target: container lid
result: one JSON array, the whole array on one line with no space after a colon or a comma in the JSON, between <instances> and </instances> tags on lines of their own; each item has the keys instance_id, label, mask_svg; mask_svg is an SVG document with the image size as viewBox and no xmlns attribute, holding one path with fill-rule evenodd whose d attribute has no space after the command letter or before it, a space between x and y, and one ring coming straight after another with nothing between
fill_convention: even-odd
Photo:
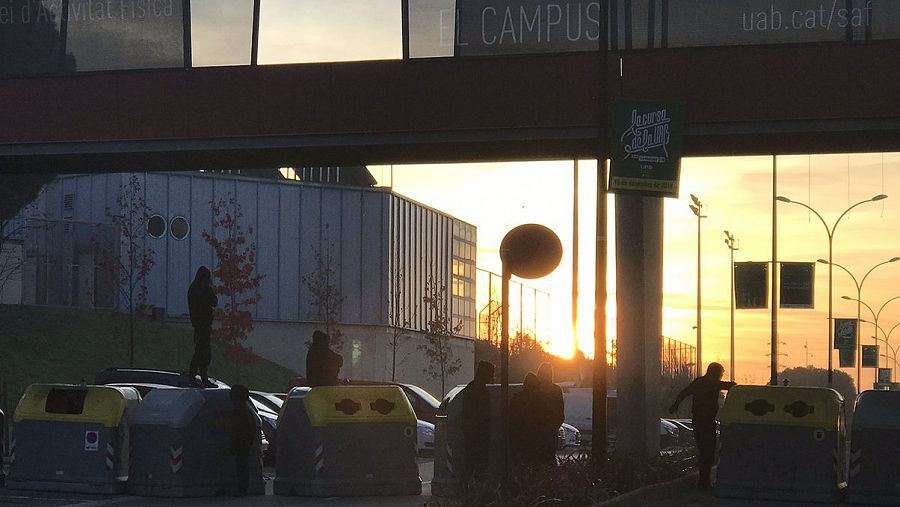
<instances>
[{"instance_id":1,"label":"container lid","mask_svg":"<svg viewBox=\"0 0 900 507\"><path fill-rule=\"evenodd\" d=\"M417 419L408 399L400 387L379 385L375 386L327 386L315 387L303 393L302 398L311 426L320 427L332 424L351 424L397 422L415 425ZM298 402L302 391L294 389L286 404Z\"/></svg>"},{"instance_id":2,"label":"container lid","mask_svg":"<svg viewBox=\"0 0 900 507\"><path fill-rule=\"evenodd\" d=\"M719 418L722 425L735 424L750 424L813 427L831 429L837 429L843 405L843 399L837 391L828 388L810 387L758 386L742 386L733 387L729 392Z\"/></svg>"},{"instance_id":3,"label":"container lid","mask_svg":"<svg viewBox=\"0 0 900 507\"><path fill-rule=\"evenodd\" d=\"M109 386L91 386L64 384L32 384L27 388L14 413L13 421L17 423L24 421L46 421L84 423L97 423L107 427L118 426L127 406L134 404L141 399L136 389L131 387Z\"/></svg>"},{"instance_id":4,"label":"container lid","mask_svg":"<svg viewBox=\"0 0 900 507\"><path fill-rule=\"evenodd\" d=\"M900 392L894 391L865 391L858 396L853 420L853 430L872 429L893 429L900 430Z\"/></svg>"},{"instance_id":5,"label":"container lid","mask_svg":"<svg viewBox=\"0 0 900 507\"><path fill-rule=\"evenodd\" d=\"M172 389L156 389L148 393L134 414L132 421L136 424L157 425L163 425L176 428L183 428L188 426L203 406L206 400L200 389L192 389L174 388Z\"/></svg>"}]
</instances>

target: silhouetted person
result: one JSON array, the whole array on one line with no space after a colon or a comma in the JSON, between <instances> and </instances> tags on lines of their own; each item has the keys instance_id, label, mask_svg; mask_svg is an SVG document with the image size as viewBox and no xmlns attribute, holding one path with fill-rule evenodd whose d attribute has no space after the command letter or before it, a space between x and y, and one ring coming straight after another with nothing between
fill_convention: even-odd
<instances>
[{"instance_id":1,"label":"silhouetted person","mask_svg":"<svg viewBox=\"0 0 900 507\"><path fill-rule=\"evenodd\" d=\"M543 460L548 463L555 463L558 444L558 436L559 428L563 424L565 416L564 411L564 401L562 389L554 383L554 376L552 364L545 362L538 368L539 387L544 400L538 407L545 413L541 420L543 424L541 428L539 444Z\"/></svg>"},{"instance_id":2,"label":"silhouetted person","mask_svg":"<svg viewBox=\"0 0 900 507\"><path fill-rule=\"evenodd\" d=\"M528 372L523 381L523 388L511 396L509 404L510 430L510 447L514 459L526 465L531 465L547 461L545 454L538 443L548 424L547 417L548 411L544 410L545 395L542 393L539 379L534 373Z\"/></svg>"},{"instance_id":3,"label":"silhouetted person","mask_svg":"<svg viewBox=\"0 0 900 507\"><path fill-rule=\"evenodd\" d=\"M215 306L219 303L213 289L211 272L204 266L200 266L197 271L195 277L188 290L188 303L190 318L194 331L193 337L195 347L189 370L190 383L194 382L195 376L199 371L204 386L208 383L208 368L211 361L211 330Z\"/></svg>"},{"instance_id":4,"label":"silhouetted person","mask_svg":"<svg viewBox=\"0 0 900 507\"><path fill-rule=\"evenodd\" d=\"M256 418L250 404L248 388L241 385L231 387L230 396L232 403L232 439L230 450L235 459L236 483L236 495L242 496L247 494L249 483L249 460L254 438L259 438L259 430L256 424Z\"/></svg>"},{"instance_id":5,"label":"silhouetted person","mask_svg":"<svg viewBox=\"0 0 900 507\"><path fill-rule=\"evenodd\" d=\"M306 358L306 374L309 387L324 386L332 386L339 384L339 373L343 363L343 357L330 349L330 337L325 333L317 329L313 334L313 341L309 348Z\"/></svg>"},{"instance_id":6,"label":"silhouetted person","mask_svg":"<svg viewBox=\"0 0 900 507\"><path fill-rule=\"evenodd\" d=\"M676 413L681 402L688 396L692 396L693 435L695 439L698 451L698 467L699 475L698 488L704 490L711 490L710 476L711 468L714 462L717 436L717 428L716 417L719 406L719 396L722 390L729 390L736 384L732 382L723 382L724 367L718 363L710 363L705 375L693 381L679 393L675 401L669 410L671 414Z\"/></svg>"},{"instance_id":7,"label":"silhouetted person","mask_svg":"<svg viewBox=\"0 0 900 507\"><path fill-rule=\"evenodd\" d=\"M470 477L483 475L488 466L491 435L491 410L490 395L487 385L492 382L495 369L492 363L485 361L480 361L476 366L474 379L468 383L462 392L463 399L462 416L462 427L465 451L465 476Z\"/></svg>"}]
</instances>

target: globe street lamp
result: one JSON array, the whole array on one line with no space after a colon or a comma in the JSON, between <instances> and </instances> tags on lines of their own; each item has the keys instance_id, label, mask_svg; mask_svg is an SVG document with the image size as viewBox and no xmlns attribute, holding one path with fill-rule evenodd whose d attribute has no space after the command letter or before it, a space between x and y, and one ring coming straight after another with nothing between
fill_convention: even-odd
<instances>
[{"instance_id":1,"label":"globe street lamp","mask_svg":"<svg viewBox=\"0 0 900 507\"><path fill-rule=\"evenodd\" d=\"M857 375L857 395L860 391L861 375L861 350L859 322L861 318L861 290L867 278L875 269L886 264L898 261L900 257L895 257L877 264L867 271L860 281L846 268L840 264L820 259L817 262L829 265L829 270L831 273L831 266L836 266L840 268L850 276L857 288L857 316L855 356ZM831 349L829 349L829 355L831 355ZM831 293L831 286L828 291ZM853 298L844 298L848 300Z\"/></svg>"},{"instance_id":2,"label":"globe street lamp","mask_svg":"<svg viewBox=\"0 0 900 507\"><path fill-rule=\"evenodd\" d=\"M829 338L828 347L828 370L827 375L829 388L833 386L833 290L833 276L832 269L830 264L833 260L833 240L835 231L842 218L851 210L860 205L870 202L876 202L886 199L888 196L884 194L880 194L868 199L854 204L846 209L830 228L824 219L818 212L808 205L800 202L794 201L784 196L777 196L776 200L782 202L801 206L809 210L819 218L825 228L828 237L829 253L828 257L829 271L828 319L828 324L829 328L828 333Z\"/></svg>"},{"instance_id":3,"label":"globe street lamp","mask_svg":"<svg viewBox=\"0 0 900 507\"><path fill-rule=\"evenodd\" d=\"M739 249L738 243L733 234L727 230L723 231L726 237L725 242L730 251L730 275L731 289L730 293L731 297L730 312L730 378L733 382L735 378L735 301L734 278L734 252Z\"/></svg>"},{"instance_id":4,"label":"globe street lamp","mask_svg":"<svg viewBox=\"0 0 900 507\"><path fill-rule=\"evenodd\" d=\"M884 335L884 331L878 324L879 319L882 312L888 304L895 300L900 299L900 296L896 296L889 299L881 306L877 312L874 311L871 306L870 306L863 301L858 301L869 310L872 315L874 320L873 324L876 329L876 340L877 338L877 331L881 330L883 337ZM856 301L854 298L844 295L841 299Z\"/></svg>"},{"instance_id":5,"label":"globe street lamp","mask_svg":"<svg viewBox=\"0 0 900 507\"><path fill-rule=\"evenodd\" d=\"M704 205L696 195L690 193L690 197L693 203L688 206L697 218L697 299L696 318L697 322L696 327L696 332L697 369L698 375L702 375L702 338L701 315L701 219L708 217L702 213Z\"/></svg>"}]
</instances>

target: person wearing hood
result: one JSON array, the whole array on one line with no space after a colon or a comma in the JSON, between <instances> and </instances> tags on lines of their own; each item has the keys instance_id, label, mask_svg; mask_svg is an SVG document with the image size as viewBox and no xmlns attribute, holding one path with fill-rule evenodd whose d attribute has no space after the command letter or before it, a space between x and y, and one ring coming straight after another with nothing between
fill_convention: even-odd
<instances>
[{"instance_id":1,"label":"person wearing hood","mask_svg":"<svg viewBox=\"0 0 900 507\"><path fill-rule=\"evenodd\" d=\"M190 382L195 383L195 376L199 373L204 387L208 382L208 368L211 361L211 330L215 308L219 302L213 290L211 272L206 266L200 266L197 271L195 277L188 290L187 296L190 319L194 332L193 337L195 348L190 364L189 371Z\"/></svg>"},{"instance_id":2,"label":"person wearing hood","mask_svg":"<svg viewBox=\"0 0 900 507\"><path fill-rule=\"evenodd\" d=\"M510 448L513 456L517 462L527 465L532 465L548 462L543 447L540 443L543 437L542 432L546 430L547 422L544 394L541 390L540 382L537 375L529 371L524 378L522 389L511 396L509 403ZM554 452L555 450L555 435L554 437Z\"/></svg>"},{"instance_id":3,"label":"person wearing hood","mask_svg":"<svg viewBox=\"0 0 900 507\"><path fill-rule=\"evenodd\" d=\"M565 419L563 393L561 387L554 382L554 374L552 366L548 361L540 365L537 375L540 392L544 401L536 407L542 412L542 425L538 445L543 458L542 461L549 463L555 463L559 436L559 430Z\"/></svg>"},{"instance_id":4,"label":"person wearing hood","mask_svg":"<svg viewBox=\"0 0 900 507\"><path fill-rule=\"evenodd\" d=\"M324 331L316 330L313 334L313 340L306 355L306 376L309 387L324 386L331 386L339 384L339 374L340 370L343 365L343 357L330 349L330 337Z\"/></svg>"},{"instance_id":5,"label":"person wearing hood","mask_svg":"<svg viewBox=\"0 0 900 507\"><path fill-rule=\"evenodd\" d=\"M462 426L465 454L465 475L470 478L481 476L487 471L489 460L491 437L491 398L489 389L486 385L493 381L495 367L491 362L481 361L476 366L475 378L468 383L461 393L463 397L462 416Z\"/></svg>"}]
</instances>

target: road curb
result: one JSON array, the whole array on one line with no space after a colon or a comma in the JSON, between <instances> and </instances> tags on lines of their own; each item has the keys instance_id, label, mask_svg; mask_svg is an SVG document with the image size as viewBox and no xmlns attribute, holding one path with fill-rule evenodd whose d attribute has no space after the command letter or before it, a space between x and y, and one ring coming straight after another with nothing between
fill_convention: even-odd
<instances>
[{"instance_id":1,"label":"road curb","mask_svg":"<svg viewBox=\"0 0 900 507\"><path fill-rule=\"evenodd\" d=\"M611 499L594 505L594 507L645 507L664 502L666 506L675 507L685 505L695 500L698 495L696 487L698 476L695 472L688 475L666 482L643 487L623 494Z\"/></svg>"}]
</instances>

